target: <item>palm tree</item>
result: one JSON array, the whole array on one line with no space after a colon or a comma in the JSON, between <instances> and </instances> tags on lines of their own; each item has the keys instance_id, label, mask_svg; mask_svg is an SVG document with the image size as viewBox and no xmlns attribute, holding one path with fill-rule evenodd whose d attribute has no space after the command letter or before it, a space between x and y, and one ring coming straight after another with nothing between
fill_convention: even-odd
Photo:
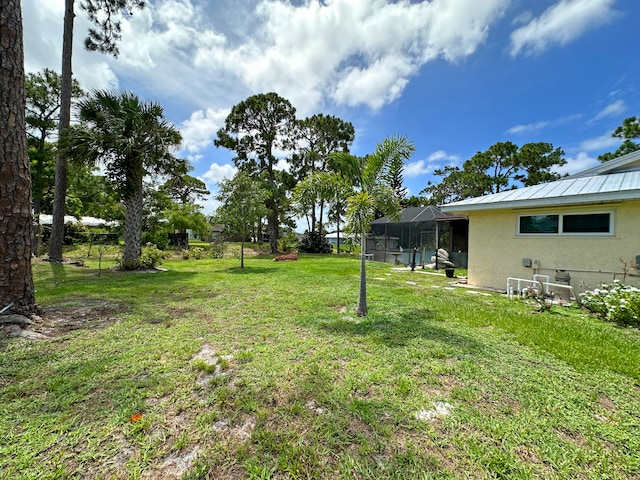
<instances>
[{"instance_id":1,"label":"palm tree","mask_svg":"<svg viewBox=\"0 0 640 480\"><path fill-rule=\"evenodd\" d=\"M413 143L408 140L406 136L395 135L387 138L377 145L375 152L364 157L357 157L347 154L335 154L334 165L341 165L341 171L350 172L350 176L355 187L354 193L348 198L346 215L349 231L360 236L361 242L360 284L359 299L356 314L361 317L368 314L366 288L366 264L365 260L366 246L366 237L377 210L392 218L398 218L400 207L399 201L392 188L387 182L389 168L396 163L408 161L415 149Z\"/></svg>"},{"instance_id":2,"label":"palm tree","mask_svg":"<svg viewBox=\"0 0 640 480\"><path fill-rule=\"evenodd\" d=\"M134 269L138 267L141 250L143 199L143 177L149 173L172 174L185 174L187 169L186 161L176 158L169 151L181 143L180 132L165 120L162 107L154 102L142 101L132 92L113 93L109 91L97 90L79 103L81 125L70 128L60 144L67 155L74 160L94 164L103 163L108 178L112 182L120 196L125 208L125 245L123 259L123 269Z\"/></svg>"},{"instance_id":3,"label":"palm tree","mask_svg":"<svg viewBox=\"0 0 640 480\"><path fill-rule=\"evenodd\" d=\"M327 215L329 220L334 219L337 225L338 235L337 251L340 252L339 238L340 228L340 217L344 214L347 198L353 194L353 183L348 180L342 173L335 171L315 171L307 176L297 184L293 191L293 201L298 206L300 214L306 214L310 210L315 210L315 206L319 204L323 205L326 202L331 207ZM322 234L323 229L322 222L322 216L320 216L318 223L318 233ZM313 223L308 222L309 232L314 232Z\"/></svg>"}]
</instances>

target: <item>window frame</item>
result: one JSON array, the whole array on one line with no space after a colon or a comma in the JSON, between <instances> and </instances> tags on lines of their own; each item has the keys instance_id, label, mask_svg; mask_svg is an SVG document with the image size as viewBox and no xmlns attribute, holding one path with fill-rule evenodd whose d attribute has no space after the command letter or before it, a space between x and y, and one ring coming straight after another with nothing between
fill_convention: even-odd
<instances>
[{"instance_id":1,"label":"window frame","mask_svg":"<svg viewBox=\"0 0 640 480\"><path fill-rule=\"evenodd\" d=\"M613 210L599 210L586 212L576 211L550 212L545 212L526 214L521 214L517 215L516 224L516 236L521 237L556 237L560 236L569 237L611 237L615 236L615 216ZM564 216L597 215L602 215L609 214L609 232L563 232L564 222ZM527 232L523 233L520 231L521 227L521 218L525 217L546 216L555 216L558 215L558 232L542 232L538 233L532 232Z\"/></svg>"}]
</instances>

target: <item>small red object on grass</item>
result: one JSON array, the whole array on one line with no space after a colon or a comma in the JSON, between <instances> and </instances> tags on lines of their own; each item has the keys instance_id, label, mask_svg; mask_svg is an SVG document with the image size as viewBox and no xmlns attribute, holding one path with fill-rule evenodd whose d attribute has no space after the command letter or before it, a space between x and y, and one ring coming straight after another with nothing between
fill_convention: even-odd
<instances>
[{"instance_id":1,"label":"small red object on grass","mask_svg":"<svg viewBox=\"0 0 640 480\"><path fill-rule=\"evenodd\" d=\"M131 416L130 416L129 420L131 423L135 423L142 419L142 413L137 413Z\"/></svg>"}]
</instances>

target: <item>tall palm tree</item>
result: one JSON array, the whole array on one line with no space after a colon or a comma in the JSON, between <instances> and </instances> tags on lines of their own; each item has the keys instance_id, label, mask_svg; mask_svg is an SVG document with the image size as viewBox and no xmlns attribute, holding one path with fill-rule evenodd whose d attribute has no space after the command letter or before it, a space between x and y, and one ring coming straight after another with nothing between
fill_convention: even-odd
<instances>
[{"instance_id":1,"label":"tall palm tree","mask_svg":"<svg viewBox=\"0 0 640 480\"><path fill-rule=\"evenodd\" d=\"M172 174L185 174L187 169L186 161L174 157L170 150L181 143L180 132L165 120L162 107L154 102L142 101L132 92L116 93L99 89L80 102L80 125L72 127L63 138L61 144L69 158L87 163L104 165L107 176L119 193L125 208L125 246L122 265L126 269L134 269L138 267L141 250L143 200L143 177L149 173Z\"/></svg>"},{"instance_id":2,"label":"tall palm tree","mask_svg":"<svg viewBox=\"0 0 640 480\"><path fill-rule=\"evenodd\" d=\"M400 207L399 199L387 181L389 168L400 162L404 163L410 158L415 149L414 144L408 140L406 136L394 135L384 139L376 148L375 152L364 157L357 157L347 154L335 154L334 159L334 164L343 171L348 173L355 187L354 193L348 198L346 215L349 231L360 236L361 242L360 284L359 299L356 314L360 316L366 316L368 312L366 289L366 237L377 210L392 218L398 218Z\"/></svg>"},{"instance_id":3,"label":"tall palm tree","mask_svg":"<svg viewBox=\"0 0 640 480\"><path fill-rule=\"evenodd\" d=\"M85 0L79 3L81 8L87 12L88 18L92 25L89 29L89 35L85 42L85 46L88 50L106 53L117 57L119 53L117 43L121 38L121 24L119 19L121 15L132 15L134 8L145 8L145 0ZM73 87L72 74L73 36L75 14L74 9L75 0L65 0L65 11L63 25L62 61L61 76L60 107L60 116L58 124L59 138L63 137L63 132L70 127L72 91ZM49 259L58 262L62 261L62 248L64 231L65 202L67 194L67 159L60 155L60 148L56 160L52 229L49 244Z\"/></svg>"}]
</instances>

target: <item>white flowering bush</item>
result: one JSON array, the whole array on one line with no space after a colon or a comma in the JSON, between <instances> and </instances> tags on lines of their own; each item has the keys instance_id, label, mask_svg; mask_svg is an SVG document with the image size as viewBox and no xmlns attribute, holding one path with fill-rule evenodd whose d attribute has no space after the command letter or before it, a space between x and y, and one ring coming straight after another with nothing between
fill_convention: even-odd
<instances>
[{"instance_id":1,"label":"white flowering bush","mask_svg":"<svg viewBox=\"0 0 640 480\"><path fill-rule=\"evenodd\" d=\"M610 321L629 325L640 326L640 289L628 285L624 285L617 280L610 284L603 284L598 288L594 290L585 292L581 294L583 306L595 314Z\"/></svg>"}]
</instances>

